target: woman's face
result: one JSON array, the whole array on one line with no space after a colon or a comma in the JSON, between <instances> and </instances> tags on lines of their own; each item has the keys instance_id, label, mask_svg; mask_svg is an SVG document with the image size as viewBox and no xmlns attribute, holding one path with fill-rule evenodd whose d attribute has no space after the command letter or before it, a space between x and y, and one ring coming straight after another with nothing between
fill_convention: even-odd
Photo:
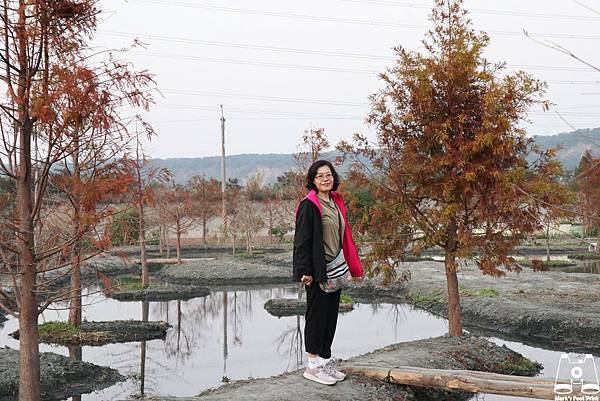
<instances>
[{"instance_id":1,"label":"woman's face","mask_svg":"<svg viewBox=\"0 0 600 401\"><path fill-rule=\"evenodd\" d=\"M317 173L313 182L319 192L328 192L332 190L334 182L334 179L331 170L328 166L321 166L317 171Z\"/></svg>"}]
</instances>

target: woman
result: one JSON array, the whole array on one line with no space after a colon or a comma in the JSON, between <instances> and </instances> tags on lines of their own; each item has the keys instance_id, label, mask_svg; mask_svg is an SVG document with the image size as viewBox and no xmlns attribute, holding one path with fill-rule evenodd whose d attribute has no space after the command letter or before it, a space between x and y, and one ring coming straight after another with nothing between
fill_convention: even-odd
<instances>
[{"instance_id":1,"label":"woman","mask_svg":"<svg viewBox=\"0 0 600 401\"><path fill-rule=\"evenodd\" d=\"M308 365L303 375L307 379L323 384L330 385L345 379L345 374L332 367L331 348L336 329L341 289L331 292L325 292L320 286L327 281L327 265L334 260L345 259L352 277L361 277L363 272L352 237L343 199L336 191L339 185L338 175L330 161L320 160L313 163L307 172L306 187L310 192L299 204L296 214L296 227L294 241L293 268L295 279L305 285L307 300L307 308L305 318L305 348L308 355Z\"/></svg>"}]
</instances>

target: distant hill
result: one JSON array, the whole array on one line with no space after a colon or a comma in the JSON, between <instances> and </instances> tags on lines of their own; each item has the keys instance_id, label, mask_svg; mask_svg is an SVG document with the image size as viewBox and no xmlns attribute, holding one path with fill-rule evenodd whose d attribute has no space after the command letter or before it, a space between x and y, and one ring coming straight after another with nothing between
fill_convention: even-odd
<instances>
[{"instance_id":1,"label":"distant hill","mask_svg":"<svg viewBox=\"0 0 600 401\"><path fill-rule=\"evenodd\" d=\"M600 128L584 129L566 133L562 133L554 135L544 136L535 136L534 138L543 150L561 145L562 149L558 152L557 157L562 163L565 170L570 171L576 169L583 153L587 150L591 150L596 156L600 155Z\"/></svg>"},{"instance_id":2,"label":"distant hill","mask_svg":"<svg viewBox=\"0 0 600 401\"><path fill-rule=\"evenodd\" d=\"M261 171L263 175L263 183L268 184L276 181L276 177L294 168L294 159L292 154L241 154L226 156L227 177L237 177L243 184L251 176ZM596 155L600 155L600 128L596 128L545 136L535 136L534 138L543 150L561 145L563 149L558 152L558 158L563 164L565 170L574 170L577 166L581 157L585 150L591 149ZM220 156L197 158L179 158L157 159L152 160L153 165L167 168L174 173L177 182L183 183L195 175L203 175L207 177L220 179ZM324 158L331 160L335 158L337 152L324 153ZM346 169L346 165L339 170L343 173Z\"/></svg>"},{"instance_id":3,"label":"distant hill","mask_svg":"<svg viewBox=\"0 0 600 401\"><path fill-rule=\"evenodd\" d=\"M276 181L276 177L293 168L294 159L292 154L241 154L226 156L226 176L232 178L238 178L243 184L250 177L261 171L263 175L263 183L271 183ZM193 176L198 175L213 178L220 179L221 175L221 160L220 156L210 156L212 157L190 158L181 158L153 159L152 164L156 166L168 168L175 176L177 182L183 183L187 181Z\"/></svg>"}]
</instances>

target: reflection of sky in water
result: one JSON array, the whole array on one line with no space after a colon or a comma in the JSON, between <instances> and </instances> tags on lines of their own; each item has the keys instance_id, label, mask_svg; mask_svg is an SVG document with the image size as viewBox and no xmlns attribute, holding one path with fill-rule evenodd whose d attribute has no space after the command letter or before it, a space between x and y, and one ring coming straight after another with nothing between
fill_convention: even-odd
<instances>
[{"instance_id":1,"label":"reflection of sky in water","mask_svg":"<svg viewBox=\"0 0 600 401\"><path fill-rule=\"evenodd\" d=\"M540 375L541 376L553 379L557 376L559 361L562 353L538 348L534 348L520 343L502 340L497 338L490 338L490 340L500 345L505 345L511 349L516 351L531 359L535 360L542 364L544 368ZM477 395L474 399L489 401L516 401L520 400L527 401L532 401L535 399L529 398L492 395ZM598 374L600 374L600 357L594 356L597 372L594 372L592 368L583 369L583 381L595 382ZM561 366L558 378L569 382L570 376L570 369L565 369ZM578 360L583 359L585 355L572 353L569 353L569 359L574 362ZM575 384L574 389L581 388ZM600 397L600 394L595 394Z\"/></svg>"},{"instance_id":2,"label":"reflection of sky in water","mask_svg":"<svg viewBox=\"0 0 600 401\"><path fill-rule=\"evenodd\" d=\"M304 325L304 317L285 317L279 319L268 314L262 306L270 298L296 298L295 289L282 287L260 290L229 292L225 301L224 292L216 292L207 297L181 302L174 301L150 303L149 320L167 320L172 326L165 341L157 340L147 342L146 375L145 384L146 394L192 396L210 387L218 386L224 376L232 380L272 376L299 368L304 362L302 329ZM359 304L352 312L341 314L333 347L334 355L345 359L394 343L441 335L447 332L447 321L405 305L375 305ZM141 343L127 343L95 347L83 347L83 360L115 368L131 379L98 393L82 396L83 401L119 400L139 391ZM88 320L109 320L142 319L142 302L119 302L105 298L100 293L85 297L84 317ZM504 344L528 357L540 361L545 367L544 376L554 377L561 353L529 347L521 344L494 339L498 344ZM18 342L7 335L18 327L16 320L10 319L0 330L0 346L18 347ZM41 320L66 320L68 311L46 311ZM42 345L41 350L68 355L68 348ZM522 398L480 395L481 400L526 400Z\"/></svg>"},{"instance_id":3,"label":"reflection of sky in water","mask_svg":"<svg viewBox=\"0 0 600 401\"><path fill-rule=\"evenodd\" d=\"M166 341L156 340L147 342L146 375L145 386L147 394L193 396L205 389L219 385L224 375L233 380L270 376L297 369L305 362L303 336L304 317L290 317L277 318L267 313L262 306L270 298L296 298L295 289L281 288L228 292L225 303L224 292L216 292L207 297L181 302L176 301L150 303L149 320L167 320L173 327L168 333ZM334 356L346 358L368 352L392 343L440 335L448 331L446 321L404 305L376 305L357 305L353 311L340 315L336 337L333 346ZM139 391L139 379L141 346L140 342L83 348L83 360L90 362L113 367L132 379L96 394L84 395L82 400L117 400ZM119 302L94 294L85 298L84 318L88 320L108 320L141 319L142 302ZM18 342L7 335L17 328L17 322L11 318L0 331L0 346L18 347ZM47 311L40 320L67 320L68 311ZM68 355L67 348L42 345L41 350ZM227 312L226 321L224 311L225 304Z\"/></svg>"}]
</instances>

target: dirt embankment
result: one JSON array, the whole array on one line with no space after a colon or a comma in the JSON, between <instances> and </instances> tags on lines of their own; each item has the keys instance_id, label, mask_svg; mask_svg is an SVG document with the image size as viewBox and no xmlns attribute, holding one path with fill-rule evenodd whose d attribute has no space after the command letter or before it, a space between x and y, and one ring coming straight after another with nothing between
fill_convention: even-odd
<instances>
[{"instance_id":1,"label":"dirt embankment","mask_svg":"<svg viewBox=\"0 0 600 401\"><path fill-rule=\"evenodd\" d=\"M323 401L349 401L376 400L380 401L413 400L468 400L473 394L461 392L450 392L397 385L365 378L358 375L351 375L344 381L332 386L325 386L308 381L302 377L302 370L268 378L233 382L216 389L207 390L196 397L179 398L175 397L156 397L147 399L154 401L300 401L308 400ZM440 337L392 345L367 354L353 358L341 363L341 368L356 365L360 366L385 367L409 366L446 369L463 369L529 376L539 373L541 366L504 347L500 347L481 338L467 336L460 338Z\"/></svg>"},{"instance_id":2,"label":"dirt embankment","mask_svg":"<svg viewBox=\"0 0 600 401\"><path fill-rule=\"evenodd\" d=\"M112 292L108 292L108 296L119 301L142 301L155 302L175 300L188 300L194 298L208 296L211 292L207 287L174 285L167 285L165 286L155 287L138 290L117 290Z\"/></svg>"},{"instance_id":3,"label":"dirt embankment","mask_svg":"<svg viewBox=\"0 0 600 401\"><path fill-rule=\"evenodd\" d=\"M600 275L592 274L553 272L535 272L526 268L520 273L507 273L506 277L498 278L483 275L474 265L462 266L458 274L464 327L472 332L521 341L527 344L565 351L597 353L600 349ZM382 287L379 280L365 280L348 290L355 300L367 303L369 299L392 302L408 302L441 316L447 317L447 293L443 262L415 262L406 265L411 271L411 280L405 284Z\"/></svg>"},{"instance_id":4,"label":"dirt embankment","mask_svg":"<svg viewBox=\"0 0 600 401\"><path fill-rule=\"evenodd\" d=\"M41 385L44 400L61 400L69 397L83 394L109 387L126 379L116 371L107 367L103 367L80 361L52 353L40 353ZM0 350L0 401L17 400L18 384L19 351L6 348Z\"/></svg>"},{"instance_id":5,"label":"dirt embankment","mask_svg":"<svg viewBox=\"0 0 600 401\"><path fill-rule=\"evenodd\" d=\"M302 315L306 314L306 298L301 299L269 299L264 305L265 310L272 315L278 317L284 317ZM340 303L339 308L339 313L344 313L352 311L354 307L352 303Z\"/></svg>"},{"instance_id":6,"label":"dirt embankment","mask_svg":"<svg viewBox=\"0 0 600 401\"><path fill-rule=\"evenodd\" d=\"M85 321L77 328L64 323L60 323L50 322L44 325L40 326L39 335L39 342L67 346L100 346L108 344L130 342L147 341L156 339L165 338L167 330L171 327L168 323L161 321L149 321L149 322L129 320L122 321L94 321L96 322ZM9 334L15 339L19 340L19 330Z\"/></svg>"},{"instance_id":7,"label":"dirt embankment","mask_svg":"<svg viewBox=\"0 0 600 401\"><path fill-rule=\"evenodd\" d=\"M175 265L171 265L162 269L156 276L167 282L182 285L205 285L210 287L224 285L230 286L235 285L279 284L292 283L292 272L291 265L274 262L270 259L262 257L252 258L232 257L228 255L222 255L215 260L202 260Z\"/></svg>"}]
</instances>

